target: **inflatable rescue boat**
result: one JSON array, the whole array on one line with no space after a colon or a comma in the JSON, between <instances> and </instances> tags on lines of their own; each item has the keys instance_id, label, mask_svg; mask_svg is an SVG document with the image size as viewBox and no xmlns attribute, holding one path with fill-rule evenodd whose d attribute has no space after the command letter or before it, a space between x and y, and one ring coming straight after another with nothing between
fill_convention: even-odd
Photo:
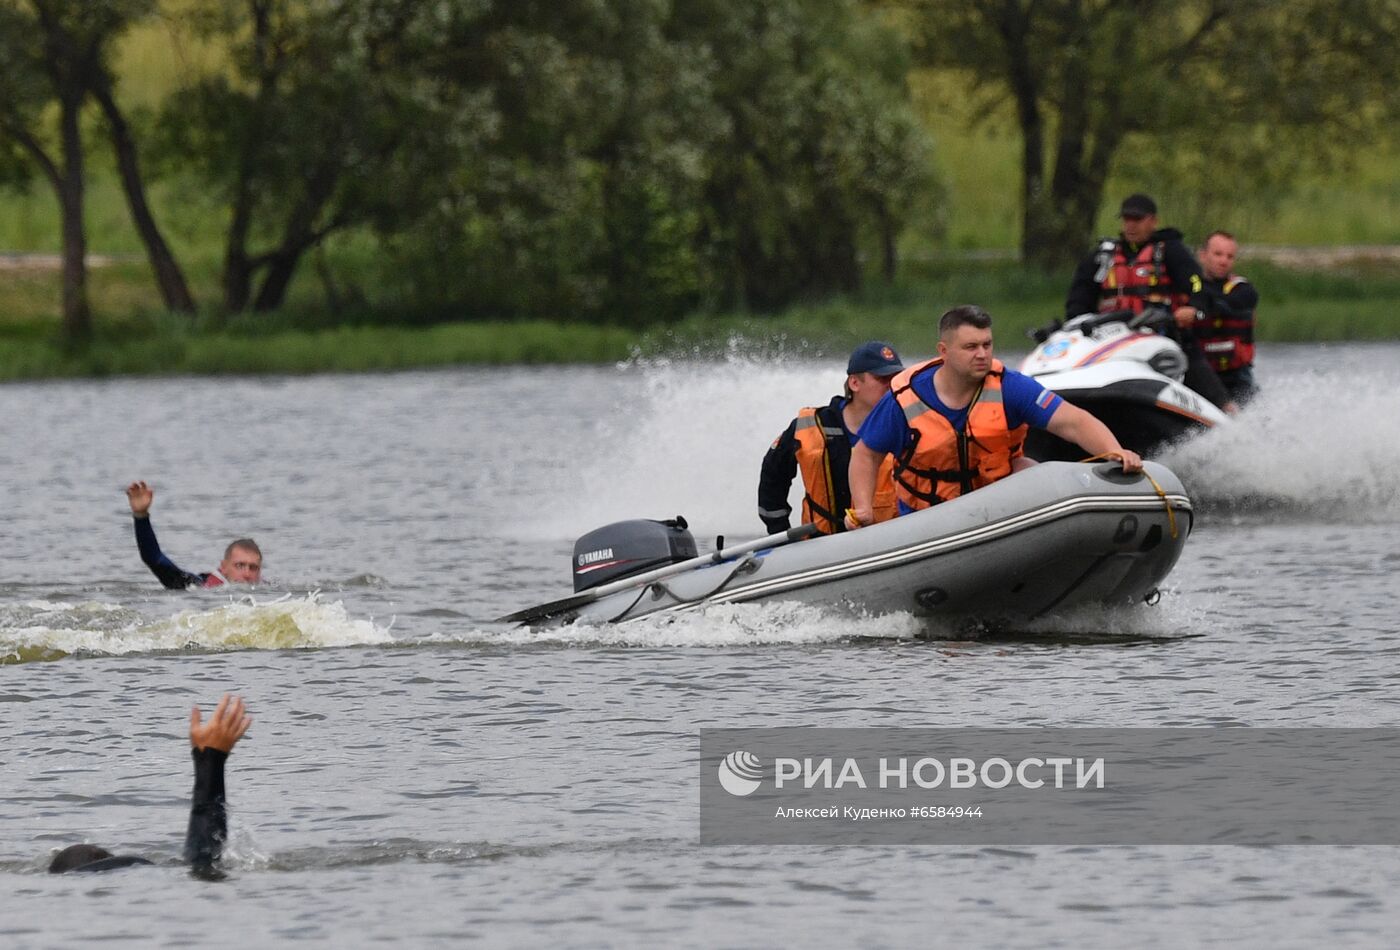
<instances>
[{"instance_id":1,"label":"inflatable rescue boat","mask_svg":"<svg viewBox=\"0 0 1400 950\"><path fill-rule=\"evenodd\" d=\"M508 615L501 621L530 624L619 623L721 603L796 601L871 615L899 612L992 625L1031 619L1085 604L1125 605L1150 599L1177 561L1192 527L1192 504L1176 475L1160 464L1147 462L1144 474L1125 475L1117 462L1086 463L1046 462L946 503L852 532L812 537L812 525L727 548L720 539L713 554L700 554L684 519L627 521L599 528L577 540L572 557L575 595Z\"/></svg>"}]
</instances>

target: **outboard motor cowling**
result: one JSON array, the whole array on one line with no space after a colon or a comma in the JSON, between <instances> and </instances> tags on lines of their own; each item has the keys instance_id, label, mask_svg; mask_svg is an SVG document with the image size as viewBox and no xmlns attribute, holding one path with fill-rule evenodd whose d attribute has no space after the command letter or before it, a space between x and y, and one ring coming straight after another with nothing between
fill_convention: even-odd
<instances>
[{"instance_id":1,"label":"outboard motor cowling","mask_svg":"<svg viewBox=\"0 0 1400 950\"><path fill-rule=\"evenodd\" d=\"M642 519L619 522L598 528L576 539L573 557L573 579L575 592L581 592L603 584L697 556L696 544L684 518L678 516L673 520L659 521Z\"/></svg>"}]
</instances>

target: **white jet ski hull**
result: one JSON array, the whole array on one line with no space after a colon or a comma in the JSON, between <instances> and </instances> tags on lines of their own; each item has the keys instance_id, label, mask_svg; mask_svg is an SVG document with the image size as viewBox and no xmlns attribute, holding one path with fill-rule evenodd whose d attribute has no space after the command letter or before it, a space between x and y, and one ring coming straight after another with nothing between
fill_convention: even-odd
<instances>
[{"instance_id":1,"label":"white jet ski hull","mask_svg":"<svg viewBox=\"0 0 1400 950\"><path fill-rule=\"evenodd\" d=\"M1164 447L1215 426L1229 423L1228 417L1215 406L1179 381L1157 373L1143 365L1124 362L1112 362L1036 376L1036 381L1074 405L1089 412L1106 425L1124 447L1148 457L1157 455ZM1083 458L1086 453L1043 430L1032 429L1027 433L1026 455L1039 461L1058 460L1074 461Z\"/></svg>"},{"instance_id":2,"label":"white jet ski hull","mask_svg":"<svg viewBox=\"0 0 1400 950\"><path fill-rule=\"evenodd\" d=\"M1040 332L1038 346L1024 359L1020 370L1072 404L1093 414L1111 430L1121 445L1150 458L1175 441L1230 421L1220 409L1183 383L1189 360L1176 341L1151 330L1147 326L1171 326L1173 319L1169 311L1151 308L1138 317L1127 313L1085 314ZM1078 460L1085 453L1043 430L1033 430L1027 436L1026 455L1037 460Z\"/></svg>"}]
</instances>

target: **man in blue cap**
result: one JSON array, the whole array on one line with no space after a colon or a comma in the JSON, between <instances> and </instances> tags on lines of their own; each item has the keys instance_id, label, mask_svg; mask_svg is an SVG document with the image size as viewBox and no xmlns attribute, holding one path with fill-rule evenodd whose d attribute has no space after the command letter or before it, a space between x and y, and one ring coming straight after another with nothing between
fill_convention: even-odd
<instances>
[{"instance_id":1,"label":"man in blue cap","mask_svg":"<svg viewBox=\"0 0 1400 950\"><path fill-rule=\"evenodd\" d=\"M887 343L872 340L858 347L849 357L844 395L833 397L827 406L804 408L772 445L763 460L758 491L759 516L770 534L789 530L792 510L788 503L789 489L800 468L805 489L801 522L815 524L824 535L845 530L844 515L850 504L848 477L851 448L867 415L890 389L890 380L905 369L896 351ZM875 491L875 521L889 520L897 514L892 471L893 458L885 457Z\"/></svg>"}]
</instances>

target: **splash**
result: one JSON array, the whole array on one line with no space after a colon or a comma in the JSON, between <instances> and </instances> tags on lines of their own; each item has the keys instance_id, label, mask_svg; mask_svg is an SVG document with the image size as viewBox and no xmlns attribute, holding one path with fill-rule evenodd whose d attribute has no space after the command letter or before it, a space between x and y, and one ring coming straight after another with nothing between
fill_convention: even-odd
<instances>
[{"instance_id":1,"label":"splash","mask_svg":"<svg viewBox=\"0 0 1400 950\"><path fill-rule=\"evenodd\" d=\"M579 624L541 629L519 628L484 630L425 639L423 643L450 642L476 646L552 647L717 648L783 645L801 646L872 640L911 640L958 641L982 637L1039 639L1168 640L1211 631L1211 606L1167 592L1158 606L1086 607L1006 627L989 628L962 620L944 622L903 612L874 616L792 602L749 604L716 604L693 611L649 616L623 624Z\"/></svg>"},{"instance_id":2,"label":"splash","mask_svg":"<svg viewBox=\"0 0 1400 950\"><path fill-rule=\"evenodd\" d=\"M919 636L925 625L911 614L897 613L875 617L855 615L792 602L755 604L717 604L682 613L647 616L624 624L579 624L535 629L520 627L480 629L426 638L423 644L456 643L475 646L636 647L725 647L763 645L806 645L838 642L861 638L907 639Z\"/></svg>"},{"instance_id":3,"label":"splash","mask_svg":"<svg viewBox=\"0 0 1400 950\"><path fill-rule=\"evenodd\" d=\"M845 378L843 359L816 360L805 354L778 357L735 338L718 361L635 360L619 367L613 398L625 409L606 413L592 431L577 433L582 441L567 452L568 490L543 500L523 527L530 537L575 537L603 524L624 519L687 516L698 539L711 540L718 534L753 537L764 532L756 511L756 488L763 455L803 406L824 405L842 389ZM795 505L800 498L800 478L790 498Z\"/></svg>"},{"instance_id":4,"label":"splash","mask_svg":"<svg viewBox=\"0 0 1400 950\"><path fill-rule=\"evenodd\" d=\"M1177 587L1162 590L1160 600L1153 606L1142 604L1115 606L1097 604L1085 605L1018 624L1014 629L994 631L996 637L1073 641L1171 640L1208 634L1218 630L1220 622L1210 595L1197 591L1185 597Z\"/></svg>"},{"instance_id":5,"label":"splash","mask_svg":"<svg viewBox=\"0 0 1400 950\"><path fill-rule=\"evenodd\" d=\"M14 605L0 605L0 664L58 659L69 656L139 654L188 650L296 649L375 644L393 641L388 629L365 620L350 617L341 602L324 602L314 592L296 600L290 595L261 603L251 596L211 609L188 609L159 620L147 620L129 608L103 603L68 604L37 601Z\"/></svg>"},{"instance_id":6,"label":"splash","mask_svg":"<svg viewBox=\"0 0 1400 950\"><path fill-rule=\"evenodd\" d=\"M1336 371L1304 370L1268 387L1231 427L1214 430L1169 452L1162 460L1176 471L1203 509L1241 515L1276 513L1331 518L1400 519L1400 382L1394 370L1359 368L1339 384Z\"/></svg>"}]
</instances>

